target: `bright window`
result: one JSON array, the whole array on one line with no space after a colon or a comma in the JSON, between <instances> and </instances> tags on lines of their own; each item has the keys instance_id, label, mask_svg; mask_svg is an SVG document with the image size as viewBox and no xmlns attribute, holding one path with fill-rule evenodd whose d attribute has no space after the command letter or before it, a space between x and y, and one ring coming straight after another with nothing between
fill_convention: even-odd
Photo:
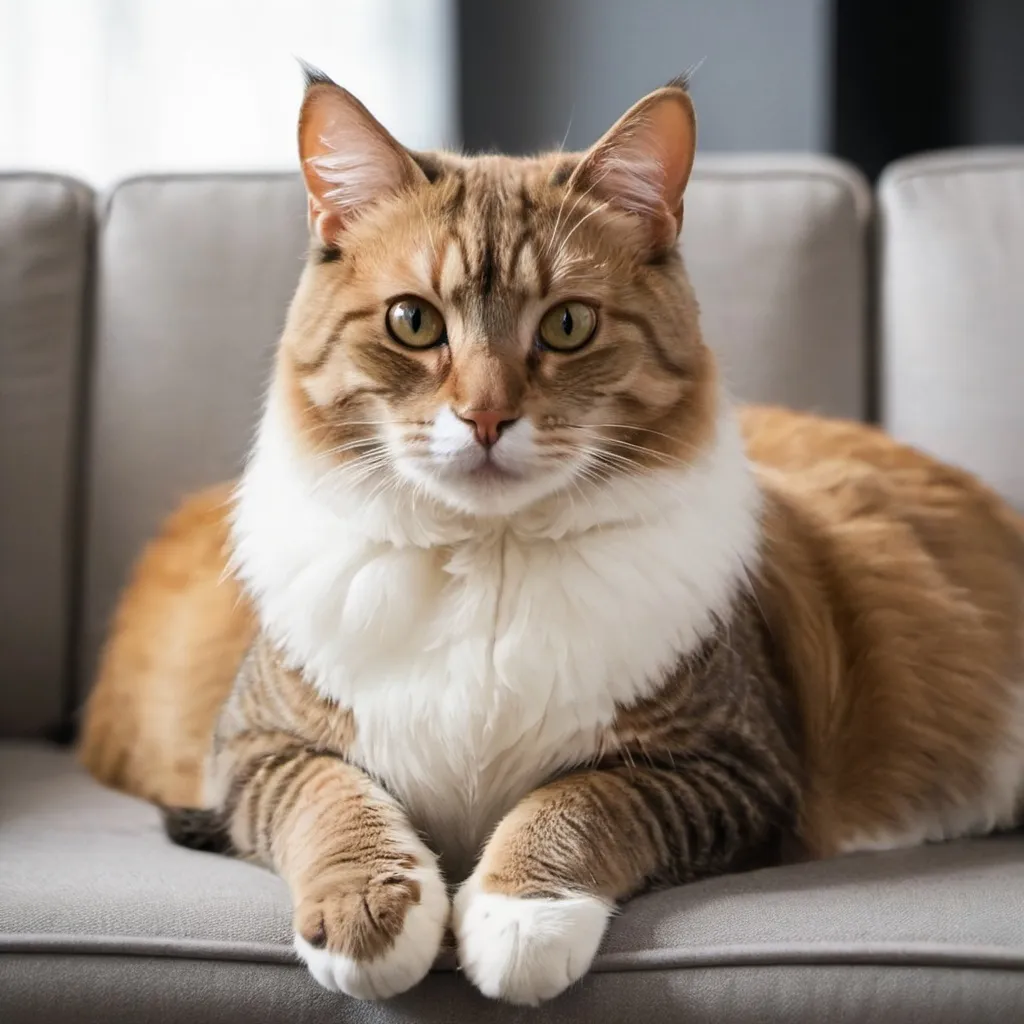
<instances>
[{"instance_id":1,"label":"bright window","mask_svg":"<svg viewBox=\"0 0 1024 1024\"><path fill-rule=\"evenodd\" d=\"M301 94L301 77L295 55L317 64L357 95L396 136L412 147L427 147L455 143L454 0L0 0L0 169L48 169L68 173L101 187L133 173L161 171L295 168L295 119Z\"/></svg>"}]
</instances>

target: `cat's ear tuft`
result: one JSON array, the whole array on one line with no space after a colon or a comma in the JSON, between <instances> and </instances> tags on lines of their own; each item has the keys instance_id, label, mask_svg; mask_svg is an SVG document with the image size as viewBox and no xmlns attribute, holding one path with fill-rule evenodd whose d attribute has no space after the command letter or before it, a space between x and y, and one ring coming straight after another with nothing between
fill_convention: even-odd
<instances>
[{"instance_id":1,"label":"cat's ear tuft","mask_svg":"<svg viewBox=\"0 0 1024 1024\"><path fill-rule=\"evenodd\" d=\"M641 220L645 228L647 243L653 252L674 244L682 223L683 194L693 166L696 144L696 119L692 102L683 80L676 80L638 102L586 153L570 179L569 188L587 193Z\"/></svg>"},{"instance_id":2,"label":"cat's ear tuft","mask_svg":"<svg viewBox=\"0 0 1024 1024\"><path fill-rule=\"evenodd\" d=\"M426 177L411 156L368 111L359 100L317 69L303 63L307 86L299 118L299 147L301 166L308 194L310 226L323 245L335 245L345 227L366 208L403 188L426 182Z\"/></svg>"},{"instance_id":3,"label":"cat's ear tuft","mask_svg":"<svg viewBox=\"0 0 1024 1024\"><path fill-rule=\"evenodd\" d=\"M301 58L296 58L303 74L305 87L307 90L315 85L320 84L337 85L324 71Z\"/></svg>"}]
</instances>

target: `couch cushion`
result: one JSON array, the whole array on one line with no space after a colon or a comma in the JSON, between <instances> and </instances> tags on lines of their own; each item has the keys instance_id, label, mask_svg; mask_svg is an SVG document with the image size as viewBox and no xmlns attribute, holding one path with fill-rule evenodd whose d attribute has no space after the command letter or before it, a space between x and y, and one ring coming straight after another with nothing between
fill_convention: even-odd
<instances>
[{"instance_id":1,"label":"couch cushion","mask_svg":"<svg viewBox=\"0 0 1024 1024\"><path fill-rule=\"evenodd\" d=\"M254 424L274 344L299 272L306 236L304 199L297 175L141 177L116 188L100 227L96 350L93 365L86 564L81 672L87 686L116 595L139 548L186 491L237 473ZM869 200L863 181L843 165L824 158L716 158L700 162L688 195L683 247L703 306L706 336L722 356L728 379L740 396L857 417L864 413L866 368L865 231Z\"/></svg>"},{"instance_id":2,"label":"couch cushion","mask_svg":"<svg viewBox=\"0 0 1024 1024\"><path fill-rule=\"evenodd\" d=\"M912 158L892 166L883 177L879 194L882 222L881 330L882 406L885 425L897 436L976 472L1024 508L1024 460L1021 456L1021 439L1024 435L1024 286L1024 148L1005 150L957 152Z\"/></svg>"},{"instance_id":3,"label":"couch cushion","mask_svg":"<svg viewBox=\"0 0 1024 1024\"><path fill-rule=\"evenodd\" d=\"M478 1020L509 1021L687 1021L729 1024L869 1021L985 1024L1024 1019L1024 839L1006 837L735 875L634 900L613 924L591 977L537 1013L486 1003L445 963L415 991L384 1005L361 1004L322 992L291 957L287 893L281 881L258 867L174 847L162 837L154 808L99 787L81 773L66 752L41 746L0 744L0 980L5 1024L45 1019L135 1021L145 1006L147 1019L203 1021L356 1021L373 1022Z\"/></svg>"},{"instance_id":4,"label":"couch cushion","mask_svg":"<svg viewBox=\"0 0 1024 1024\"><path fill-rule=\"evenodd\" d=\"M95 351L92 364L85 568L80 674L89 681L117 592L144 541L187 492L238 473L257 418L273 350L302 266L307 240L304 196L297 175L164 175L133 179L117 187L108 200L99 228Z\"/></svg>"},{"instance_id":5,"label":"couch cushion","mask_svg":"<svg viewBox=\"0 0 1024 1024\"><path fill-rule=\"evenodd\" d=\"M0 179L0 736L38 736L59 725L65 696L73 516L80 405L79 379L86 308L86 285L92 218L92 195L85 186L65 178L41 174L1 174Z\"/></svg>"},{"instance_id":6,"label":"couch cushion","mask_svg":"<svg viewBox=\"0 0 1024 1024\"><path fill-rule=\"evenodd\" d=\"M792 154L783 156L719 156L699 160L686 195L682 247L701 307L704 336L718 355L729 387L743 400L779 404L858 420L868 415L868 301L867 238L872 200L866 181L845 163L819 156Z\"/></svg>"}]
</instances>

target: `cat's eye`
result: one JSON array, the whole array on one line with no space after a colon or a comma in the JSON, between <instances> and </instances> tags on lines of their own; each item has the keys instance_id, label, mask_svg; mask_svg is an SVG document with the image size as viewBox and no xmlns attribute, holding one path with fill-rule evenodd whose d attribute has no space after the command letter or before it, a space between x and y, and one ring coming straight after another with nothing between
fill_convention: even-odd
<instances>
[{"instance_id":1,"label":"cat's eye","mask_svg":"<svg viewBox=\"0 0 1024 1024\"><path fill-rule=\"evenodd\" d=\"M426 349L442 343L446 340L445 324L441 314L429 303L416 297L407 297L398 300L389 307L386 316L386 326L389 334L395 341L404 346L419 349Z\"/></svg>"},{"instance_id":2,"label":"cat's eye","mask_svg":"<svg viewBox=\"0 0 1024 1024\"><path fill-rule=\"evenodd\" d=\"M597 324L597 315L593 307L579 301L571 301L556 305L544 315L539 326L539 334L542 345L549 349L562 352L570 352L580 349L590 341L595 332Z\"/></svg>"}]
</instances>

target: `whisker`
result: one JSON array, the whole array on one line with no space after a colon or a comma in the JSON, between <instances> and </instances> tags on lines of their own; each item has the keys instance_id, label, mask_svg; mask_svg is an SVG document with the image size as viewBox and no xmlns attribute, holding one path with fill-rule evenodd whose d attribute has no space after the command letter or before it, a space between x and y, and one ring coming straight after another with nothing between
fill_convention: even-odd
<instances>
[{"instance_id":1,"label":"whisker","mask_svg":"<svg viewBox=\"0 0 1024 1024\"><path fill-rule=\"evenodd\" d=\"M570 240L575 233L590 217L611 207L611 201L606 201L587 213L578 220L560 244L558 252L552 262L554 265L558 265Z\"/></svg>"},{"instance_id":2,"label":"whisker","mask_svg":"<svg viewBox=\"0 0 1024 1024\"><path fill-rule=\"evenodd\" d=\"M317 453L315 459L319 460L334 455L342 454L348 451L356 450L360 448L376 448L384 450L386 446L384 442L377 438L368 438L349 442L329 448Z\"/></svg>"},{"instance_id":3,"label":"whisker","mask_svg":"<svg viewBox=\"0 0 1024 1024\"><path fill-rule=\"evenodd\" d=\"M607 444L611 444L623 447L631 451L635 451L658 459L664 463L678 465L684 468L692 468L692 463L682 458L655 450L648 447L614 438L607 438L601 437L600 441Z\"/></svg>"},{"instance_id":4,"label":"whisker","mask_svg":"<svg viewBox=\"0 0 1024 1024\"><path fill-rule=\"evenodd\" d=\"M674 435L633 424L611 423L595 423L581 424L567 423L561 425L570 428L583 430L596 429L619 429L647 433L668 439L676 443L686 443Z\"/></svg>"},{"instance_id":5,"label":"whisker","mask_svg":"<svg viewBox=\"0 0 1024 1024\"><path fill-rule=\"evenodd\" d=\"M560 225L562 212L566 201L571 193L567 190L560 205L554 228L544 251L546 255L550 253L552 245L553 245ZM576 209L581 201L589 195L594 189L604 178L610 172L607 171L599 177L583 192L578 195L566 218L568 220Z\"/></svg>"}]
</instances>

